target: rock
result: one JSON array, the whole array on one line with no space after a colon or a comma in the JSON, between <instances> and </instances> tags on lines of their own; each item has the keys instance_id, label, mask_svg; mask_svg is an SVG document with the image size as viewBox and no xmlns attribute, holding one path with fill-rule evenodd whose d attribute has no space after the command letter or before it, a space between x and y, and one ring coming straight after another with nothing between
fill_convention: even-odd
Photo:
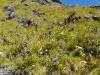
<instances>
[{"instance_id":1,"label":"rock","mask_svg":"<svg viewBox=\"0 0 100 75\"><path fill-rule=\"evenodd\" d=\"M7 20L12 19L16 17L16 13L14 12L9 12L7 16L6 17Z\"/></svg>"},{"instance_id":2,"label":"rock","mask_svg":"<svg viewBox=\"0 0 100 75\"><path fill-rule=\"evenodd\" d=\"M81 18L80 16L73 18L73 22L79 22Z\"/></svg>"},{"instance_id":3,"label":"rock","mask_svg":"<svg viewBox=\"0 0 100 75\"><path fill-rule=\"evenodd\" d=\"M96 15L87 14L89 15L84 15L84 19L92 19L96 21L100 21L100 16Z\"/></svg>"},{"instance_id":4,"label":"rock","mask_svg":"<svg viewBox=\"0 0 100 75\"><path fill-rule=\"evenodd\" d=\"M64 19L64 25L66 25L66 24L71 22L73 19L71 14L69 17Z\"/></svg>"},{"instance_id":5,"label":"rock","mask_svg":"<svg viewBox=\"0 0 100 75\"><path fill-rule=\"evenodd\" d=\"M14 12L14 7L10 6L6 6L3 8L7 11Z\"/></svg>"},{"instance_id":6,"label":"rock","mask_svg":"<svg viewBox=\"0 0 100 75\"><path fill-rule=\"evenodd\" d=\"M25 27L32 25L32 21L28 19L24 18L22 18L17 22L23 26L27 26Z\"/></svg>"},{"instance_id":7,"label":"rock","mask_svg":"<svg viewBox=\"0 0 100 75\"><path fill-rule=\"evenodd\" d=\"M46 4L50 3L46 0L31 0L34 2L35 1L41 4Z\"/></svg>"},{"instance_id":8,"label":"rock","mask_svg":"<svg viewBox=\"0 0 100 75\"><path fill-rule=\"evenodd\" d=\"M12 19L16 17L16 15L15 10L13 6L5 6L4 8L6 12L7 10L7 17L6 15L5 19L1 20L3 21Z\"/></svg>"},{"instance_id":9,"label":"rock","mask_svg":"<svg viewBox=\"0 0 100 75\"><path fill-rule=\"evenodd\" d=\"M90 14L82 16L85 18L83 19L91 19L92 17L92 15Z\"/></svg>"},{"instance_id":10,"label":"rock","mask_svg":"<svg viewBox=\"0 0 100 75\"><path fill-rule=\"evenodd\" d=\"M93 14L92 19L96 21L100 21L100 17L95 15L94 16Z\"/></svg>"},{"instance_id":11,"label":"rock","mask_svg":"<svg viewBox=\"0 0 100 75\"><path fill-rule=\"evenodd\" d=\"M1 67L0 65L0 75L15 75L15 71L14 67L6 65L2 65Z\"/></svg>"},{"instance_id":12,"label":"rock","mask_svg":"<svg viewBox=\"0 0 100 75\"><path fill-rule=\"evenodd\" d=\"M5 55L5 53L0 51L0 56L4 57Z\"/></svg>"},{"instance_id":13,"label":"rock","mask_svg":"<svg viewBox=\"0 0 100 75\"><path fill-rule=\"evenodd\" d=\"M81 18L81 16L75 16L75 13L72 13L71 15L64 19L64 21L61 25L60 23L60 27L62 25L63 26L67 25L67 24L72 22L73 23L79 22Z\"/></svg>"},{"instance_id":14,"label":"rock","mask_svg":"<svg viewBox=\"0 0 100 75\"><path fill-rule=\"evenodd\" d=\"M52 57L51 58L52 62L57 62L58 58L59 57L54 56Z\"/></svg>"}]
</instances>

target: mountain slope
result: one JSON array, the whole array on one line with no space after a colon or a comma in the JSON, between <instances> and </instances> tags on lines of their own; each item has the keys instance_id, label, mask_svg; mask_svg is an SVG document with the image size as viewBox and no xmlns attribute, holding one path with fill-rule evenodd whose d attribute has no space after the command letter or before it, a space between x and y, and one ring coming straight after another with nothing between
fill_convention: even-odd
<instances>
[{"instance_id":1,"label":"mountain slope","mask_svg":"<svg viewBox=\"0 0 100 75\"><path fill-rule=\"evenodd\" d=\"M13 70L16 75L20 74L27 75L95 75L99 75L100 73L100 44L100 7L96 8L96 6L87 7L86 5L85 7L79 6L67 6L57 3L51 2L50 4L46 4L44 5L40 3L32 1L33 0L27 0L21 3L21 0L0 0L0 66L2 70L2 66L3 66L7 68L7 66L10 66L15 69Z\"/></svg>"}]
</instances>

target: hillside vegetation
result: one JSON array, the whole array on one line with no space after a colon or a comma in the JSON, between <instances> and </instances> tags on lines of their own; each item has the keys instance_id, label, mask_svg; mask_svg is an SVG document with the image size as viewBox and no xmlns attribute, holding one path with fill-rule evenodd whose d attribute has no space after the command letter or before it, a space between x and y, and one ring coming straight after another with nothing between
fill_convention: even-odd
<instances>
[{"instance_id":1,"label":"hillside vegetation","mask_svg":"<svg viewBox=\"0 0 100 75\"><path fill-rule=\"evenodd\" d=\"M100 7L98 6L84 6L84 7L76 5L71 6L65 5L50 1L50 3L42 4L35 1L30 0L26 0L22 3L21 0L0 0L0 69L0 74L2 68L8 68L12 70L10 75L100 75Z\"/></svg>"}]
</instances>

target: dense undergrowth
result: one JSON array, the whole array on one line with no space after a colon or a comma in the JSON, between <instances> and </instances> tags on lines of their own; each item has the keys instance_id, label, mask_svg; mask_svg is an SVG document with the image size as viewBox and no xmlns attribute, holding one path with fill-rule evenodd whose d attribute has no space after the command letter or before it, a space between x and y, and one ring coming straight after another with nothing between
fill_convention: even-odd
<instances>
[{"instance_id":1,"label":"dense undergrowth","mask_svg":"<svg viewBox=\"0 0 100 75\"><path fill-rule=\"evenodd\" d=\"M61 4L55 3L43 5L36 2L32 2L31 0L28 0L23 3L20 3L20 0L0 0L0 66L4 65L13 66L16 71L16 75L20 74L27 75L100 75L100 8L90 7L74 6L66 6ZM11 18L6 18L8 12L4 9L5 7L6 6L12 6L14 9L15 17ZM28 24L24 23L22 23L26 21L21 21L21 23L19 22L21 18L28 19ZM71 13L72 14L74 15L70 17Z\"/></svg>"}]
</instances>

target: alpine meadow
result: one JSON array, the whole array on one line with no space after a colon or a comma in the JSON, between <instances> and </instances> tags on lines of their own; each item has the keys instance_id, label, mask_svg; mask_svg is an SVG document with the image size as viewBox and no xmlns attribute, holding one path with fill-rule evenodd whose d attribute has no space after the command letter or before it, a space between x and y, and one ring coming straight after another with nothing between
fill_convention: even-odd
<instances>
[{"instance_id":1,"label":"alpine meadow","mask_svg":"<svg viewBox=\"0 0 100 75\"><path fill-rule=\"evenodd\" d=\"M0 0L0 75L100 75L100 6L98 5L85 6L75 5L65 5L58 0Z\"/></svg>"}]
</instances>

